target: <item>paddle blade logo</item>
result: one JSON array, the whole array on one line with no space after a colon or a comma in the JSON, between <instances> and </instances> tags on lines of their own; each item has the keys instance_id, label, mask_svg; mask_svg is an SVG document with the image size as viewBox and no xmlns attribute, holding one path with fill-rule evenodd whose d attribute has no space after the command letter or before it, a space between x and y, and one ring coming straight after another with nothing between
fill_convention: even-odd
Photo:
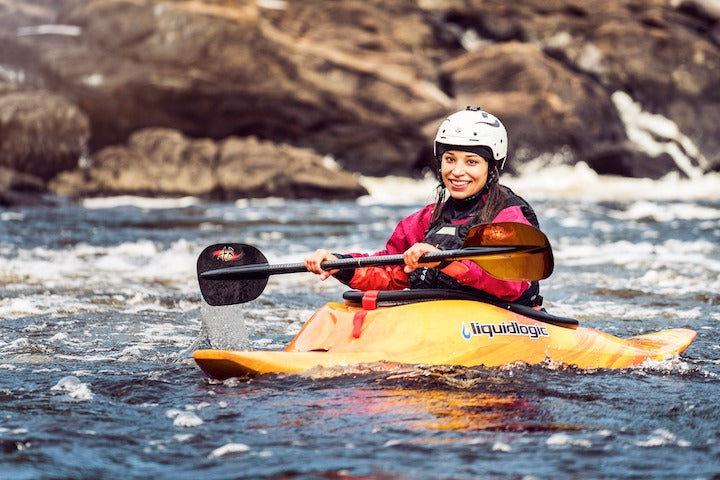
<instances>
[{"instance_id":1,"label":"paddle blade logo","mask_svg":"<svg viewBox=\"0 0 720 480\"><path fill-rule=\"evenodd\" d=\"M483 233L483 237L488 241L501 242L513 236L513 232L506 230L503 226L495 225L488 225L488 227L484 229Z\"/></svg>"},{"instance_id":2,"label":"paddle blade logo","mask_svg":"<svg viewBox=\"0 0 720 480\"><path fill-rule=\"evenodd\" d=\"M228 262L240 259L245 255L241 252L236 252L234 248L230 246L226 246L221 249L217 250L212 253L213 258L224 262Z\"/></svg>"}]
</instances>

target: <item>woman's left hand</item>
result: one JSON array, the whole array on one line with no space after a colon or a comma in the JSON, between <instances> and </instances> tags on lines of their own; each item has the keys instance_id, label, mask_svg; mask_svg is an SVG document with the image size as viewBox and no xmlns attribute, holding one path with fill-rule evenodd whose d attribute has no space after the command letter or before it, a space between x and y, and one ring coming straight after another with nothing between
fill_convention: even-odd
<instances>
[{"instance_id":1,"label":"woman's left hand","mask_svg":"<svg viewBox=\"0 0 720 480\"><path fill-rule=\"evenodd\" d=\"M405 266L403 271L409 273L418 268L424 267L433 268L438 266L441 262L425 263L418 263L418 260L426 253L439 251L440 250L436 247L426 243L416 243L403 253Z\"/></svg>"},{"instance_id":2,"label":"woman's left hand","mask_svg":"<svg viewBox=\"0 0 720 480\"><path fill-rule=\"evenodd\" d=\"M323 270L321 266L324 261L337 260L338 257L327 251L322 249L318 249L304 259L304 263L307 270L310 272L320 275L321 280L325 280L340 270Z\"/></svg>"}]
</instances>

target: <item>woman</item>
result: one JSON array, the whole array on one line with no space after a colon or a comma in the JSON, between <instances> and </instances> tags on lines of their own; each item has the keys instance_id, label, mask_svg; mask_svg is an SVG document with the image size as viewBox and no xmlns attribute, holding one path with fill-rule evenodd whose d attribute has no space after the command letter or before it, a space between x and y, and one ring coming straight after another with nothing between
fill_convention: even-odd
<instances>
[{"instance_id":1,"label":"woman","mask_svg":"<svg viewBox=\"0 0 720 480\"><path fill-rule=\"evenodd\" d=\"M405 266L370 267L338 271L325 271L319 266L323 261L362 254L339 255L320 249L306 258L305 265L308 270L320 275L323 281L332 275L350 287L360 290L395 290L407 288L451 288L487 294L501 299L533 306L542 304L537 282L502 281L489 275L470 260L419 264L419 259L425 253L461 247L469 229L478 224L500 222L518 222L538 227L537 217L529 204L506 187L497 183L507 156L507 133L501 122L494 116L476 107L467 107L464 111L456 112L445 119L439 127L434 144L434 152L439 180L436 201L399 222L383 250L374 255L403 254Z\"/></svg>"}]
</instances>

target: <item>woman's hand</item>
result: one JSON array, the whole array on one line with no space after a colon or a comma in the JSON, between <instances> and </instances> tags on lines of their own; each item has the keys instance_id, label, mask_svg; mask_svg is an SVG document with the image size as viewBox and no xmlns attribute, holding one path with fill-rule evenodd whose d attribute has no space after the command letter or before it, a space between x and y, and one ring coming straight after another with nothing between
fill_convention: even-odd
<instances>
[{"instance_id":1,"label":"woman's hand","mask_svg":"<svg viewBox=\"0 0 720 480\"><path fill-rule=\"evenodd\" d=\"M340 270L334 270L326 271L321 268L321 263L327 260L336 260L339 258L327 251L322 249L319 249L304 259L304 264L308 271L320 275L321 280L325 280Z\"/></svg>"},{"instance_id":2,"label":"woman's hand","mask_svg":"<svg viewBox=\"0 0 720 480\"><path fill-rule=\"evenodd\" d=\"M418 263L418 260L426 253L439 251L438 248L426 243L416 243L403 253L405 266L403 271L409 273L418 268L424 267L433 268L438 266L442 262L424 263Z\"/></svg>"}]
</instances>

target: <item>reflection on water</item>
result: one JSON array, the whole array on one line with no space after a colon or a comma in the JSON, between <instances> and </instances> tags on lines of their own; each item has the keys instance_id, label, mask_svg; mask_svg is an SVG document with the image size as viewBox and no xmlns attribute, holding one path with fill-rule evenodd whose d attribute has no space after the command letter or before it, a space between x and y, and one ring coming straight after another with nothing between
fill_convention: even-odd
<instances>
[{"instance_id":1,"label":"reflection on water","mask_svg":"<svg viewBox=\"0 0 720 480\"><path fill-rule=\"evenodd\" d=\"M331 419L348 415L363 417L383 427L421 432L445 430L463 432L546 432L562 430L574 430L580 427L554 421L550 410L544 407L542 401L522 398L528 388L521 379L514 380L508 374L512 369L503 369L503 377L491 375L498 369L468 368L445 366L411 366L383 363L379 364L312 369L298 376L316 381L353 376L372 376L371 385L351 386L341 390L342 394L308 403L305 407L318 409L314 422L322 423ZM296 375L277 375L278 378L293 379Z\"/></svg>"},{"instance_id":2,"label":"reflection on water","mask_svg":"<svg viewBox=\"0 0 720 480\"><path fill-rule=\"evenodd\" d=\"M364 404L358 405L351 401L345 407L352 408L354 412L360 410L369 416L380 415L390 417L388 421L389 425L396 425L409 430L429 431L436 430L473 431L519 431L552 430L553 426L540 424L543 420L538 406L515 397L475 392L471 393L445 390L436 390L422 391L402 389L383 390L378 397L361 396Z\"/></svg>"}]
</instances>

